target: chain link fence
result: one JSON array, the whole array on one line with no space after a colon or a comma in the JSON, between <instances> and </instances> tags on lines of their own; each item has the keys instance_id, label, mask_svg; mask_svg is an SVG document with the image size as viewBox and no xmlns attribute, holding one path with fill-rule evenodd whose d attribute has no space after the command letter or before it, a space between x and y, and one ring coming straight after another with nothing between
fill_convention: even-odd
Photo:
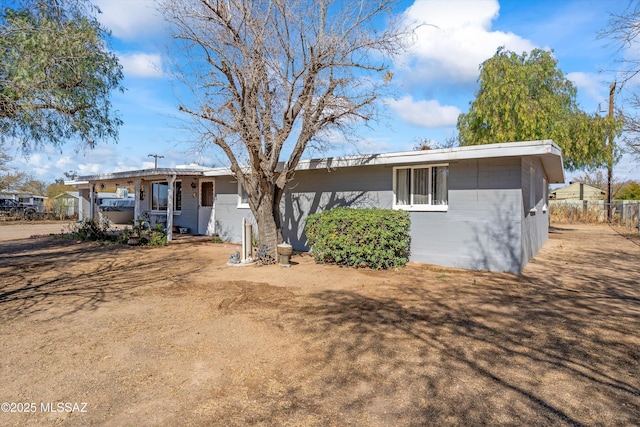
<instances>
[{"instance_id":1,"label":"chain link fence","mask_svg":"<svg viewBox=\"0 0 640 427\"><path fill-rule=\"evenodd\" d=\"M629 228L640 232L640 201L614 201L611 205L611 220L608 219L608 211L609 205L606 201L598 200L551 200L549 204L550 219L552 222L565 223L606 223L610 222L612 225Z\"/></svg>"}]
</instances>

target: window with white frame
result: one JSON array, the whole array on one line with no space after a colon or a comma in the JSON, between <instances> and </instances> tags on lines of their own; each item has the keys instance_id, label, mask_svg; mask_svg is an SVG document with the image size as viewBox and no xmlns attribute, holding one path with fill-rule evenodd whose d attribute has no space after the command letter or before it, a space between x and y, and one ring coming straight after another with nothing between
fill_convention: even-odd
<instances>
[{"instance_id":1,"label":"window with white frame","mask_svg":"<svg viewBox=\"0 0 640 427\"><path fill-rule=\"evenodd\" d=\"M448 165L443 165L418 166L404 167L395 167L393 173L394 201L393 205L395 209L435 211L448 211Z\"/></svg>"},{"instance_id":2,"label":"window with white frame","mask_svg":"<svg viewBox=\"0 0 640 427\"><path fill-rule=\"evenodd\" d=\"M168 182L153 182L151 185L152 196L151 201L151 207L153 211L166 211L168 204ZM175 181L174 186L173 198L174 204L174 211L181 211L182 192L181 181Z\"/></svg>"},{"instance_id":3,"label":"window with white frame","mask_svg":"<svg viewBox=\"0 0 640 427\"><path fill-rule=\"evenodd\" d=\"M247 192L242 185L238 182L238 203L237 207L240 208L250 208L248 200L248 196Z\"/></svg>"}]
</instances>

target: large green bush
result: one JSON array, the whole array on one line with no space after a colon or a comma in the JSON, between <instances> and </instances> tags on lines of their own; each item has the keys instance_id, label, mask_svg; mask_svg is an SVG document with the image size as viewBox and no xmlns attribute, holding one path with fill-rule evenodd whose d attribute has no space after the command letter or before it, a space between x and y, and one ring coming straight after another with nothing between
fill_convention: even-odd
<instances>
[{"instance_id":1,"label":"large green bush","mask_svg":"<svg viewBox=\"0 0 640 427\"><path fill-rule=\"evenodd\" d=\"M307 216L305 227L305 232L315 260L320 263L331 263L356 267L367 267L375 269L382 269L400 266L404 266L408 260L410 244L409 228L410 224L408 212L382 209L368 209L336 208Z\"/></svg>"}]
</instances>

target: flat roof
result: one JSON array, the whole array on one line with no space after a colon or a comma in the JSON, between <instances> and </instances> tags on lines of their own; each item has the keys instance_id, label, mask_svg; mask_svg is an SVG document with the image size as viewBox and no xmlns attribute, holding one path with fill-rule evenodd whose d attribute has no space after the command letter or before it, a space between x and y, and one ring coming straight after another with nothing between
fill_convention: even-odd
<instances>
[{"instance_id":1,"label":"flat roof","mask_svg":"<svg viewBox=\"0 0 640 427\"><path fill-rule=\"evenodd\" d=\"M550 183L564 183L565 178L561 150L552 140L533 141L504 143L468 146L440 149L352 156L338 157L330 157L321 159L301 160L295 170L308 170L347 167L382 165L402 165L456 161L461 160L488 158L534 156L540 158L547 174ZM232 175L229 167L213 168L205 172L204 176L219 176Z\"/></svg>"},{"instance_id":2,"label":"flat roof","mask_svg":"<svg viewBox=\"0 0 640 427\"><path fill-rule=\"evenodd\" d=\"M547 175L550 184L564 183L565 179L561 149L551 140L532 141L503 143L468 146L441 149L338 157L331 157L319 159L301 160L295 170L317 170L331 168L352 167L382 165L402 165L444 162L473 159L532 156L540 159ZM230 167L209 168L199 167L195 168L183 167L176 168L162 168L117 172L105 174L81 176L75 180L64 182L69 185L85 185L92 181L122 180L129 178L151 178L171 175L210 176L225 176L232 175ZM281 162L278 169L283 168Z\"/></svg>"}]
</instances>

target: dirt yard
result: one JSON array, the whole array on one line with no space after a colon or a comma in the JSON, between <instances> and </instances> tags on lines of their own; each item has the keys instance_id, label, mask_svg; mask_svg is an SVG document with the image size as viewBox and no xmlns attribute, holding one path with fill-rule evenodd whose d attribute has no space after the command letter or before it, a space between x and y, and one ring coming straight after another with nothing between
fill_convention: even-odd
<instances>
[{"instance_id":1,"label":"dirt yard","mask_svg":"<svg viewBox=\"0 0 640 427\"><path fill-rule=\"evenodd\" d=\"M640 240L636 234L627 239L606 226L559 225L553 229L548 243L521 276L411 265L397 271L376 272L315 265L309 256L294 256L295 265L288 269L275 266L234 268L225 265L235 247L208 243L175 245L154 249L82 243L51 237L1 241L0 246L0 398L0 425L209 425L340 426L497 425L638 425L640 416Z\"/></svg>"}]
</instances>

